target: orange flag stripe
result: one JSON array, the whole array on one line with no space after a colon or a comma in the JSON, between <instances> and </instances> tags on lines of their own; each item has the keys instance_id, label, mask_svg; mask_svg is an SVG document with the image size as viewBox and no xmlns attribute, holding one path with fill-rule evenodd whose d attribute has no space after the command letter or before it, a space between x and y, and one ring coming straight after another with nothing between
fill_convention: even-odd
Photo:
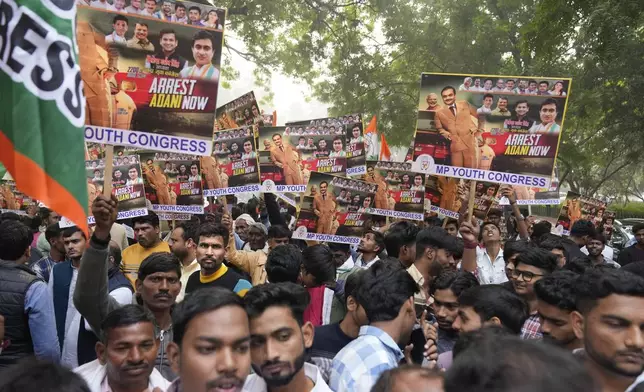
<instances>
[{"instance_id":1,"label":"orange flag stripe","mask_svg":"<svg viewBox=\"0 0 644 392\"><path fill-rule=\"evenodd\" d=\"M364 134L373 133L375 133L377 129L377 119L375 115L374 115L371 120L367 126L364 131Z\"/></svg>"},{"instance_id":2,"label":"orange flag stripe","mask_svg":"<svg viewBox=\"0 0 644 392\"><path fill-rule=\"evenodd\" d=\"M61 185L32 160L23 154L15 150L12 142L8 139L4 133L0 132L0 156L4 157L3 162L5 166L12 176L18 188L27 195L40 201L59 214L68 218L74 222L87 234L88 232L87 213L77 200Z\"/></svg>"}]
</instances>

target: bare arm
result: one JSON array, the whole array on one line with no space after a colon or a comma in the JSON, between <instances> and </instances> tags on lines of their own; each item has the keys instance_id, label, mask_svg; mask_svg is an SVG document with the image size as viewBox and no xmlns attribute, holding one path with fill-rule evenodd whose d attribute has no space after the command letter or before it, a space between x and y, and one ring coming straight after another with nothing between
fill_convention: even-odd
<instances>
[{"instance_id":1,"label":"bare arm","mask_svg":"<svg viewBox=\"0 0 644 392\"><path fill-rule=\"evenodd\" d=\"M478 236L480 231L477 219L473 216L469 221L466 219L461 223L459 231L464 241L465 247L462 260L462 270L474 273L477 269L477 257L476 253Z\"/></svg>"},{"instance_id":2,"label":"bare arm","mask_svg":"<svg viewBox=\"0 0 644 392\"><path fill-rule=\"evenodd\" d=\"M502 192L503 196L507 197L510 203L512 210L512 212L517 222L517 227L521 239L529 239L529 234L527 225L523 216L522 216L517 204L517 199L516 194L512 188L508 187L504 188Z\"/></svg>"}]
</instances>

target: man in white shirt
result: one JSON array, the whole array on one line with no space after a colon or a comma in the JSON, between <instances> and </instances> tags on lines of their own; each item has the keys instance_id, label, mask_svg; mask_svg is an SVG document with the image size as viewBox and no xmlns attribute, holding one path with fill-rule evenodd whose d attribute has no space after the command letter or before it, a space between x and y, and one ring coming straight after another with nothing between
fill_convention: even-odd
<instances>
[{"instance_id":1,"label":"man in white shirt","mask_svg":"<svg viewBox=\"0 0 644 392\"><path fill-rule=\"evenodd\" d=\"M494 100L494 96L488 93L484 95L483 101L483 105L479 108L477 109L477 113L480 114L491 114L492 110L491 108L493 104Z\"/></svg>"},{"instance_id":2,"label":"man in white shirt","mask_svg":"<svg viewBox=\"0 0 644 392\"><path fill-rule=\"evenodd\" d=\"M279 387L289 391L316 392L327 392L331 391L315 365L306 363L306 350L313 345L314 328L310 321L304 322L304 313L310 301L310 294L300 285L289 282L259 285L249 290L244 299L249 318L252 347L251 354L251 363L255 374L249 375L244 385L244 391L253 392L262 392Z\"/></svg>"},{"instance_id":3,"label":"man in white shirt","mask_svg":"<svg viewBox=\"0 0 644 392\"><path fill-rule=\"evenodd\" d=\"M141 0L131 0L129 6L125 7L125 12L131 14L139 14L141 10Z\"/></svg>"},{"instance_id":4,"label":"man in white shirt","mask_svg":"<svg viewBox=\"0 0 644 392\"><path fill-rule=\"evenodd\" d=\"M159 342L155 337L154 320L150 312L138 305L126 305L108 313L102 324L101 340L96 346L97 359L73 370L87 382L90 392L99 392L123 390L138 392L151 391L157 387L163 391L171 384L154 368Z\"/></svg>"},{"instance_id":5,"label":"man in white shirt","mask_svg":"<svg viewBox=\"0 0 644 392\"><path fill-rule=\"evenodd\" d=\"M196 256L196 243L194 239L197 229L196 224L189 222L179 224L172 232L168 244L173 254L178 258L181 263L181 290L176 300L177 303L182 301L185 295L185 290L188 279L192 273L200 270L200 265L197 261Z\"/></svg>"},{"instance_id":6,"label":"man in white shirt","mask_svg":"<svg viewBox=\"0 0 644 392\"><path fill-rule=\"evenodd\" d=\"M216 40L210 32L202 30L198 30L194 35L192 41L192 52L195 63L194 65L183 69L180 74L181 78L202 79L218 82L220 73L216 66L212 62L215 51Z\"/></svg>"},{"instance_id":7,"label":"man in white shirt","mask_svg":"<svg viewBox=\"0 0 644 392\"><path fill-rule=\"evenodd\" d=\"M155 12L156 10L156 1L154 0L145 0L145 7L144 9L140 11L140 15L156 18Z\"/></svg>"},{"instance_id":8,"label":"man in white shirt","mask_svg":"<svg viewBox=\"0 0 644 392\"><path fill-rule=\"evenodd\" d=\"M110 44L127 45L127 39L125 38L128 28L128 20L125 16L121 15L116 15L113 19L113 32L105 37L106 44Z\"/></svg>"},{"instance_id":9,"label":"man in white shirt","mask_svg":"<svg viewBox=\"0 0 644 392\"><path fill-rule=\"evenodd\" d=\"M508 281L505 271L505 263L501 246L501 236L500 229L493 223L487 222L479 229L477 218L472 217L470 222L466 221L462 223L459 231L464 241L464 249L462 261L462 269L475 274L481 284L499 284ZM484 245L482 248L478 246L479 241L482 241Z\"/></svg>"},{"instance_id":10,"label":"man in white shirt","mask_svg":"<svg viewBox=\"0 0 644 392\"><path fill-rule=\"evenodd\" d=\"M108 6L107 9L114 12L126 12L125 9L125 0L113 0L113 4Z\"/></svg>"},{"instance_id":11,"label":"man in white shirt","mask_svg":"<svg viewBox=\"0 0 644 392\"><path fill-rule=\"evenodd\" d=\"M62 347L61 364L70 368L75 368L79 366L79 352L84 351L93 347L78 347L81 341L81 334L92 331L90 325L85 321L81 324L82 317L73 303L73 294L75 289L81 258L85 250L87 241L85 235L77 226L66 228L63 232L63 240L68 261L62 262L55 265L50 275L48 286L53 298L59 341ZM113 290L109 293L116 301L122 304L128 304L132 302L132 288L126 280L127 284ZM120 249L116 246L110 246L110 255L112 260L117 259L120 264Z\"/></svg>"},{"instance_id":12,"label":"man in white shirt","mask_svg":"<svg viewBox=\"0 0 644 392\"><path fill-rule=\"evenodd\" d=\"M190 175L188 179L188 181L195 182L200 182L201 180L201 176L199 172L199 168L197 164L193 163L190 168Z\"/></svg>"}]
</instances>

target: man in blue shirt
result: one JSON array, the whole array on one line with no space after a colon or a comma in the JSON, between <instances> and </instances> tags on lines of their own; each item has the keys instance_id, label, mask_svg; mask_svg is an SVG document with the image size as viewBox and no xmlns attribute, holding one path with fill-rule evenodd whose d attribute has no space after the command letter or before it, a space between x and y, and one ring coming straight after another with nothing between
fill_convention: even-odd
<instances>
[{"instance_id":1,"label":"man in blue shirt","mask_svg":"<svg viewBox=\"0 0 644 392\"><path fill-rule=\"evenodd\" d=\"M0 360L0 369L11 366L23 358L35 355L39 358L57 362L61 356L56 331L56 325L52 301L46 284L36 276L36 274L24 265L29 260L32 235L29 228L20 222L11 220L5 220L0 225L0 314L4 316L5 324L3 350Z\"/></svg>"},{"instance_id":2,"label":"man in blue shirt","mask_svg":"<svg viewBox=\"0 0 644 392\"><path fill-rule=\"evenodd\" d=\"M416 322L416 315L413 296L419 289L412 277L399 265L377 260L363 275L357 294L358 303L363 307L370 324L360 328L359 336L341 350L333 360L329 385L335 392L362 391L370 391L382 372L395 367L405 357L399 346L409 343L412 330Z\"/></svg>"}]
</instances>

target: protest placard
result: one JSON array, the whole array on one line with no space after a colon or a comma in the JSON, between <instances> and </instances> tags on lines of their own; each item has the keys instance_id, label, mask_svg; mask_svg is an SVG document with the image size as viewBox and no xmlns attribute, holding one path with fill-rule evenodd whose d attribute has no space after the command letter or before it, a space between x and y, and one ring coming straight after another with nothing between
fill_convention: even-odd
<instances>
[{"instance_id":1,"label":"protest placard","mask_svg":"<svg viewBox=\"0 0 644 392\"><path fill-rule=\"evenodd\" d=\"M301 206L296 223L296 229L293 233L293 238L326 242L332 242L358 244L370 217L366 212L374 203L377 185L353 179L349 179L324 173L312 172L306 191L302 196Z\"/></svg>"},{"instance_id":2,"label":"protest placard","mask_svg":"<svg viewBox=\"0 0 644 392\"><path fill-rule=\"evenodd\" d=\"M251 91L217 108L216 116L215 129L220 130L230 129L253 125L263 125L263 118L261 113L253 91ZM271 126L273 122L266 124Z\"/></svg>"},{"instance_id":3,"label":"protest placard","mask_svg":"<svg viewBox=\"0 0 644 392\"><path fill-rule=\"evenodd\" d=\"M597 226L601 223L606 207L606 203L596 199L582 196L576 192L569 191L564 201L557 220L555 230L565 235L570 235L570 231L575 222L579 220L588 220L592 222Z\"/></svg>"},{"instance_id":4,"label":"protest placard","mask_svg":"<svg viewBox=\"0 0 644 392\"><path fill-rule=\"evenodd\" d=\"M364 175L366 171L365 161L366 157L362 119L360 114L352 114L343 116L286 123L285 133L300 150L313 152L313 155L319 158L327 157L332 158L346 158L346 174L351 177ZM324 172L329 171L317 170L315 163L310 163L310 170ZM331 172L336 174L339 172Z\"/></svg>"},{"instance_id":5,"label":"protest placard","mask_svg":"<svg viewBox=\"0 0 644 392\"><path fill-rule=\"evenodd\" d=\"M559 195L559 182L557 170L555 166L555 170L549 188L543 188L529 187L518 185L510 185L515 192L517 199L517 205L559 205L561 202ZM499 200L499 205L509 205L508 199L502 196Z\"/></svg>"},{"instance_id":6,"label":"protest placard","mask_svg":"<svg viewBox=\"0 0 644 392\"><path fill-rule=\"evenodd\" d=\"M285 133L287 127L261 127L259 131L258 148L260 169L261 191L266 192L291 193L303 193L306 189L306 185L313 171L344 174L346 170L346 158L340 157L329 157L330 151L326 149L318 151L314 146L309 148L306 142L304 146L300 145L299 140L301 136ZM326 136L311 135L315 143L315 138L322 140Z\"/></svg>"},{"instance_id":7,"label":"protest placard","mask_svg":"<svg viewBox=\"0 0 644 392\"><path fill-rule=\"evenodd\" d=\"M545 78L423 73L421 77L420 97L413 158L417 166L424 165L430 174L530 187L549 188L562 129L571 80L563 78Z\"/></svg>"},{"instance_id":8,"label":"protest placard","mask_svg":"<svg viewBox=\"0 0 644 392\"><path fill-rule=\"evenodd\" d=\"M253 125L229 130L219 131L214 134L214 144L212 156L202 158L202 169L204 180L204 196L232 195L241 193L258 192L260 187L257 151L253 129Z\"/></svg>"},{"instance_id":9,"label":"protest placard","mask_svg":"<svg viewBox=\"0 0 644 392\"><path fill-rule=\"evenodd\" d=\"M403 218L422 221L424 217L425 179L425 174L412 171L412 163L381 161L369 161L366 162L366 182L378 185L374 206L368 212L372 214L398 218Z\"/></svg>"},{"instance_id":10,"label":"protest placard","mask_svg":"<svg viewBox=\"0 0 644 392\"><path fill-rule=\"evenodd\" d=\"M425 189L425 211L437 213L457 220L463 210L463 205L469 197L470 193L470 186L475 183L473 211L473 215L480 220L485 220L488 213L493 206L498 203L497 195L501 184L486 182L475 181L439 176L428 176Z\"/></svg>"},{"instance_id":11,"label":"protest placard","mask_svg":"<svg viewBox=\"0 0 644 392\"><path fill-rule=\"evenodd\" d=\"M149 209L156 212L200 214L204 212L204 200L201 171L201 160L209 158L195 155L188 155L169 152L158 152L147 150L140 150L130 147L115 147L115 161L131 159L131 155L138 155L140 159L144 182L146 198L149 202Z\"/></svg>"},{"instance_id":12,"label":"protest placard","mask_svg":"<svg viewBox=\"0 0 644 392\"><path fill-rule=\"evenodd\" d=\"M13 212L22 215L26 214L27 208L37 205L36 201L19 191L14 181L12 180L0 180L0 213L9 212Z\"/></svg>"},{"instance_id":13,"label":"protest placard","mask_svg":"<svg viewBox=\"0 0 644 392\"><path fill-rule=\"evenodd\" d=\"M176 7L197 7L200 15L208 15L205 22L193 11L185 18L174 15L166 21L166 5L156 13L156 7L135 13L128 12L128 7L120 12L79 4L76 22L76 27L81 73L87 108L85 140L114 145L126 145L147 149L195 155L210 155L212 146L211 142L215 116L223 35L222 26L226 10L191 2L182 2Z\"/></svg>"}]
</instances>

